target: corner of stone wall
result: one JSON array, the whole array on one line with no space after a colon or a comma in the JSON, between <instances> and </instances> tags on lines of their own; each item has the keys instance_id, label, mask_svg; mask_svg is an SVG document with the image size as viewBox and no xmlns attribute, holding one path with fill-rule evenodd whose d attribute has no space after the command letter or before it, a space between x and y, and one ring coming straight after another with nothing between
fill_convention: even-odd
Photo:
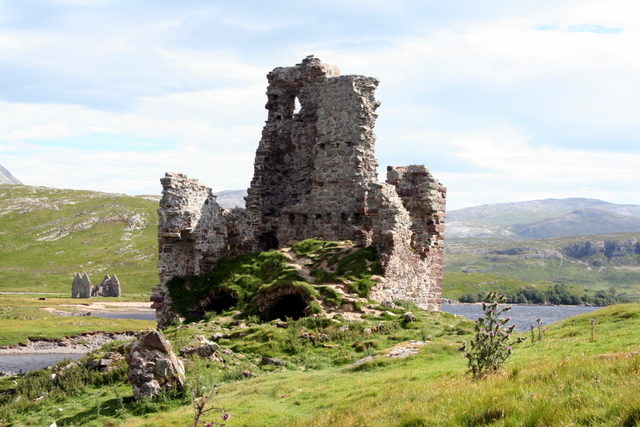
<instances>
[{"instance_id":1,"label":"corner of stone wall","mask_svg":"<svg viewBox=\"0 0 640 427\"><path fill-rule=\"evenodd\" d=\"M405 167L389 167L387 183L370 186L370 214L372 218L373 244L379 250L385 273L385 281L373 289L372 296L379 300L409 300L426 309L435 310L440 309L444 258L444 216L446 189L434 179L424 166L414 165Z\"/></svg>"},{"instance_id":2,"label":"corner of stone wall","mask_svg":"<svg viewBox=\"0 0 640 427\"><path fill-rule=\"evenodd\" d=\"M211 189L182 174L168 173L161 180L163 191L158 211L159 219L158 229L160 285L152 291L153 306L156 310L159 326L163 326L179 316L170 311L171 303L166 285L167 281L174 277L182 277L202 274L211 270L218 259L226 255L228 246L226 226L223 210L217 203Z\"/></svg>"}]
</instances>

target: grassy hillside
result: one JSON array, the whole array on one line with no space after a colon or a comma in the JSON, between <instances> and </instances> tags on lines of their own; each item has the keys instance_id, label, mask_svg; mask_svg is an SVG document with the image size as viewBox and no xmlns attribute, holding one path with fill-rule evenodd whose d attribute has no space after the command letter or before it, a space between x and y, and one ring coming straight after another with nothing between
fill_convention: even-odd
<instances>
[{"instance_id":1,"label":"grassy hillside","mask_svg":"<svg viewBox=\"0 0 640 427\"><path fill-rule=\"evenodd\" d=\"M240 324L226 314L207 322L167 330L166 335L178 349L194 336L223 332L226 337L219 340L223 348L230 349L223 363L198 359L187 359L186 370L191 389L220 384L212 405L227 410L232 415L226 426L282 426L327 425L336 426L567 425L606 425L633 426L640 422L640 401L636 398L640 380L640 304L611 307L566 320L547 329L542 340L520 344L502 371L483 380L473 381L465 373L465 360L457 350L462 340L469 340L470 322L446 313L427 313L413 309L418 321L407 324L390 313L385 318L349 323L349 327L313 318L289 321L284 329L271 324L256 324L247 319ZM87 373L79 366L66 373L78 387L71 390L49 380L50 372L35 373L16 381L0 379L0 418L12 424L47 425L55 420L57 425L116 426L186 426L193 422L190 396L168 395L155 402L135 403L130 400L131 388L125 382L124 368L107 374ZM388 348L409 339L427 339L416 355L401 360L386 356ZM282 358L282 366L260 364L261 355ZM49 394L43 399L6 399L13 393L23 396L38 396L44 389ZM372 358L358 366L347 365L367 354ZM327 340L309 340L308 334L326 334ZM213 411L206 420L219 420ZM591 319L595 319L595 331L591 333Z\"/></svg>"},{"instance_id":2,"label":"grassy hillside","mask_svg":"<svg viewBox=\"0 0 640 427\"><path fill-rule=\"evenodd\" d=\"M476 289L485 286L487 290L514 290L522 286L523 282L543 287L556 283L563 283L575 288L583 288L589 290L613 288L636 298L640 297L640 254L628 253L620 256L608 257L603 253L596 253L582 257L567 256L565 248L578 243L603 241L618 242L631 240L640 238L640 233L620 233L609 235L517 241L498 239L447 239L445 286L444 293L446 297L454 298L467 292L470 287Z\"/></svg>"},{"instance_id":3,"label":"grassy hillside","mask_svg":"<svg viewBox=\"0 0 640 427\"><path fill-rule=\"evenodd\" d=\"M120 279L126 297L146 295L157 282L156 200L115 194L37 187L0 185L0 291L13 291L69 294L73 273L84 270L88 272L94 284L99 283L106 273L116 273ZM627 255L611 260L600 254L578 259L565 256L558 252L559 248L578 242L599 239L619 240L639 238L639 233L517 241L502 239L447 239L444 297L456 298L463 294L496 290L515 290L529 283L541 288L564 282L573 288L606 289L613 286L619 291L640 298L640 255Z\"/></svg>"},{"instance_id":4,"label":"grassy hillside","mask_svg":"<svg viewBox=\"0 0 640 427\"><path fill-rule=\"evenodd\" d=\"M25 186L0 185L0 291L23 291L43 293L69 293L74 272L84 271L88 273L93 283L98 284L107 273L117 275L121 281L123 293L131 295L147 294L157 282L156 263L156 216L157 202L145 198L115 194Z\"/></svg>"}]
</instances>

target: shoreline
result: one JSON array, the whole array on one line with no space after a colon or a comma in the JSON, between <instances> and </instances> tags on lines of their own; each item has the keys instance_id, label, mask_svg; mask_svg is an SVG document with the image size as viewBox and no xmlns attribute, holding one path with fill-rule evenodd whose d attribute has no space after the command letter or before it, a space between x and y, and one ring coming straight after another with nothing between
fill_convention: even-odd
<instances>
[{"instance_id":1,"label":"shoreline","mask_svg":"<svg viewBox=\"0 0 640 427\"><path fill-rule=\"evenodd\" d=\"M49 354L83 354L99 348L103 345L115 341L127 341L132 339L140 332L130 331L123 332L89 332L69 337L52 339L40 338L30 338L26 344L20 344L0 347L0 356L5 355Z\"/></svg>"}]
</instances>

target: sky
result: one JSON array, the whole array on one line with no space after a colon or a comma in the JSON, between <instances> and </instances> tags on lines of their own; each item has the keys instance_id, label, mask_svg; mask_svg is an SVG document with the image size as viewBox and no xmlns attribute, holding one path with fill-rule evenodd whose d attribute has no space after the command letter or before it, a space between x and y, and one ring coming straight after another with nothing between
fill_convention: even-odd
<instances>
[{"instance_id":1,"label":"sky","mask_svg":"<svg viewBox=\"0 0 640 427\"><path fill-rule=\"evenodd\" d=\"M387 165L425 164L448 189L448 208L453 209L481 204L549 198L590 197L620 203L640 204L640 7L638 0L577 1L567 0L392 0L259 1L175 0L0 0L0 162L25 184L137 194L160 194L159 178L167 171L186 173L218 191L247 188L253 173L253 159L266 116L266 72L278 66L293 66L310 53L340 68L342 74L365 74L381 80L376 95L381 104L375 130L381 180Z\"/></svg>"}]
</instances>

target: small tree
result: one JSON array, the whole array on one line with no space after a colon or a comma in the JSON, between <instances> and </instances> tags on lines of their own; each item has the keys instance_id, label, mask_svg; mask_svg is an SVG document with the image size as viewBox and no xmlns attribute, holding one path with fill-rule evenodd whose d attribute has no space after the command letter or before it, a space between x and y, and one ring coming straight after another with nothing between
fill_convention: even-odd
<instances>
[{"instance_id":1,"label":"small tree","mask_svg":"<svg viewBox=\"0 0 640 427\"><path fill-rule=\"evenodd\" d=\"M476 337L468 344L464 342L461 349L468 360L468 372L472 374L474 379L478 379L498 370L512 353L512 346L525 340L526 338L511 339L511 335L515 329L514 325L505 327L511 318L500 318L500 315L510 310L511 306L499 308L498 304L506 302L506 298L491 291L485 300L490 302L481 304L485 316L477 320L475 326Z\"/></svg>"}]
</instances>

